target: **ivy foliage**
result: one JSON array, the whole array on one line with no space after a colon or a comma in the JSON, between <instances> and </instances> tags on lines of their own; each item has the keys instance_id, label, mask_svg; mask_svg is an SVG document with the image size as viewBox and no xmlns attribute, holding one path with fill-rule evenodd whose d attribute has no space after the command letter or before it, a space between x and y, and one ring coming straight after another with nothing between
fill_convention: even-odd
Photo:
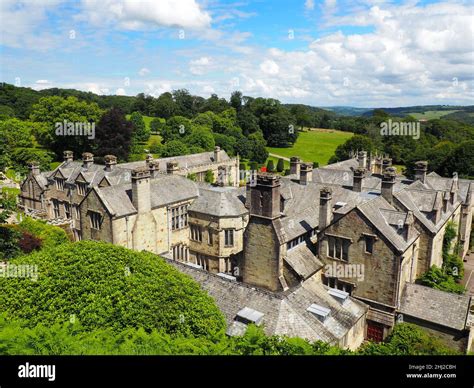
<instances>
[{"instance_id":1,"label":"ivy foliage","mask_svg":"<svg viewBox=\"0 0 474 388\"><path fill-rule=\"evenodd\" d=\"M148 332L153 330L162 331L171 334L206 336L223 330L225 326L224 318L211 298L201 290L199 284L169 265L161 258L151 253L134 251L102 242L83 241L64 244L12 259L11 264L26 264L38 266L38 281L33 281L28 278L0 278L0 304L9 318L26 319L30 328L39 325L52 326L57 323L62 323L79 320L85 329L109 328L118 332L127 328L141 328Z\"/></svg>"}]
</instances>

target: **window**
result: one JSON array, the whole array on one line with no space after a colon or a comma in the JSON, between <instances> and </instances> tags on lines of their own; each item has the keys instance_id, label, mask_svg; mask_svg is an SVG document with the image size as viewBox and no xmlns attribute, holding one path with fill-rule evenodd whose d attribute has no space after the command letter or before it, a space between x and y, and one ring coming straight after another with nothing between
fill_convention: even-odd
<instances>
[{"instance_id":1,"label":"window","mask_svg":"<svg viewBox=\"0 0 474 388\"><path fill-rule=\"evenodd\" d=\"M171 224L172 230L182 229L188 225L188 205L182 205L184 206L179 206L171 209Z\"/></svg>"},{"instance_id":2,"label":"window","mask_svg":"<svg viewBox=\"0 0 474 388\"><path fill-rule=\"evenodd\" d=\"M352 284L343 281L337 278L333 277L329 277L322 275L322 280L323 284L331 288L340 290L346 292L350 295L352 294L354 287Z\"/></svg>"},{"instance_id":3,"label":"window","mask_svg":"<svg viewBox=\"0 0 474 388\"><path fill-rule=\"evenodd\" d=\"M62 178L57 178L55 179L56 185L56 189L62 191L64 190L64 184L65 180Z\"/></svg>"},{"instance_id":4,"label":"window","mask_svg":"<svg viewBox=\"0 0 474 388\"><path fill-rule=\"evenodd\" d=\"M225 232L225 246L234 246L234 229L227 229L223 232Z\"/></svg>"},{"instance_id":5,"label":"window","mask_svg":"<svg viewBox=\"0 0 474 388\"><path fill-rule=\"evenodd\" d=\"M77 190L79 195L84 196L86 195L87 188L87 184L83 182L77 182Z\"/></svg>"},{"instance_id":6,"label":"window","mask_svg":"<svg viewBox=\"0 0 474 388\"><path fill-rule=\"evenodd\" d=\"M208 229L208 244L211 245L213 244L213 234L211 229Z\"/></svg>"},{"instance_id":7,"label":"window","mask_svg":"<svg viewBox=\"0 0 474 388\"><path fill-rule=\"evenodd\" d=\"M202 227L199 225L191 224L190 227L191 236L191 240L202 242Z\"/></svg>"},{"instance_id":8,"label":"window","mask_svg":"<svg viewBox=\"0 0 474 388\"><path fill-rule=\"evenodd\" d=\"M205 270L209 270L209 257L206 256L198 253L196 256L197 265L199 265Z\"/></svg>"},{"instance_id":9,"label":"window","mask_svg":"<svg viewBox=\"0 0 474 388\"><path fill-rule=\"evenodd\" d=\"M68 203L66 203L64 204L65 208L65 217L68 219L72 218L71 217L71 205Z\"/></svg>"},{"instance_id":10,"label":"window","mask_svg":"<svg viewBox=\"0 0 474 388\"><path fill-rule=\"evenodd\" d=\"M89 215L91 228L95 229L100 230L101 220L101 214L96 212L90 212Z\"/></svg>"},{"instance_id":11,"label":"window","mask_svg":"<svg viewBox=\"0 0 474 388\"><path fill-rule=\"evenodd\" d=\"M345 238L330 236L328 236L328 256L334 258L343 260L348 262L350 240Z\"/></svg>"},{"instance_id":12,"label":"window","mask_svg":"<svg viewBox=\"0 0 474 388\"><path fill-rule=\"evenodd\" d=\"M179 244L174 246L173 245L172 250L173 260L178 261L183 261L187 262L188 260L188 256L189 250L188 252L188 247L182 244Z\"/></svg>"},{"instance_id":13,"label":"window","mask_svg":"<svg viewBox=\"0 0 474 388\"><path fill-rule=\"evenodd\" d=\"M374 238L375 237L366 235L364 236L365 242L365 253L367 253L372 254L373 252Z\"/></svg>"},{"instance_id":14,"label":"window","mask_svg":"<svg viewBox=\"0 0 474 388\"><path fill-rule=\"evenodd\" d=\"M59 218L60 216L59 201L57 200L53 200L53 204L54 216L55 218Z\"/></svg>"},{"instance_id":15,"label":"window","mask_svg":"<svg viewBox=\"0 0 474 388\"><path fill-rule=\"evenodd\" d=\"M75 217L76 219L80 219L80 209L78 205L74 205L74 209Z\"/></svg>"}]
</instances>

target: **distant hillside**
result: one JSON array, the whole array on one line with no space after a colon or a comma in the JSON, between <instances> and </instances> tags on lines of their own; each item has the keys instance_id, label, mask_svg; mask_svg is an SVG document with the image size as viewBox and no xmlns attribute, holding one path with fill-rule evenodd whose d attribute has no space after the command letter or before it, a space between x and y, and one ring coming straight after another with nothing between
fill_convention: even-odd
<instances>
[{"instance_id":1,"label":"distant hillside","mask_svg":"<svg viewBox=\"0 0 474 388\"><path fill-rule=\"evenodd\" d=\"M346 106L333 106L329 107L323 107L319 109L323 109L328 110L335 113L339 115L348 116L362 116L367 112L373 111L372 110L372 108L362 108Z\"/></svg>"},{"instance_id":2,"label":"distant hillside","mask_svg":"<svg viewBox=\"0 0 474 388\"><path fill-rule=\"evenodd\" d=\"M423 106L413 106L401 107L389 108L381 107L375 109L380 109L393 116L404 117L410 115L418 119L423 118L430 119L439 118L456 112L463 111L467 111L472 110L473 106L463 106L441 105L425 105ZM369 110L362 115L368 117L372 116L373 110Z\"/></svg>"}]
</instances>

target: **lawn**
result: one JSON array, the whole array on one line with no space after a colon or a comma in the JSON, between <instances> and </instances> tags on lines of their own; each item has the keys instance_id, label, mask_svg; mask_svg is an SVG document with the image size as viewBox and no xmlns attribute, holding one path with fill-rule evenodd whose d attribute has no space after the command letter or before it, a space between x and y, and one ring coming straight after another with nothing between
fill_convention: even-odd
<instances>
[{"instance_id":1,"label":"lawn","mask_svg":"<svg viewBox=\"0 0 474 388\"><path fill-rule=\"evenodd\" d=\"M418 120L421 119L428 119L426 120L438 119L442 117L451 113L458 112L458 110L441 110L437 111L428 111L421 113L410 113L408 114Z\"/></svg>"},{"instance_id":2,"label":"lawn","mask_svg":"<svg viewBox=\"0 0 474 388\"><path fill-rule=\"evenodd\" d=\"M326 165L333 154L338 145L342 144L351 137L353 136L353 133L327 129L322 129L316 128L311 130L303 132L300 132L297 142L291 147L285 148L267 147L269 153L289 158L293 156L299 156L304 162L318 162L320 166ZM272 158L275 159L274 155Z\"/></svg>"}]
</instances>

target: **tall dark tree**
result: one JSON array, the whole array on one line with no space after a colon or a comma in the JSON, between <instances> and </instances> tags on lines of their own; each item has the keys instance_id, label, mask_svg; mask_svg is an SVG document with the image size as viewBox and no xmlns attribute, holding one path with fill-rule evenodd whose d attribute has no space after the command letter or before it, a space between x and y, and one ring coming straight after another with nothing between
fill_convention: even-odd
<instances>
[{"instance_id":1,"label":"tall dark tree","mask_svg":"<svg viewBox=\"0 0 474 388\"><path fill-rule=\"evenodd\" d=\"M124 114L120 109L112 108L104 114L99 122L96 132L95 144L96 144L95 154L99 156L104 156L110 154L114 155L121 161L126 161L129 154L133 129L132 123L126 119Z\"/></svg>"},{"instance_id":2,"label":"tall dark tree","mask_svg":"<svg viewBox=\"0 0 474 388\"><path fill-rule=\"evenodd\" d=\"M242 107L242 93L239 91L233 91L230 98L230 105L239 113Z\"/></svg>"}]
</instances>

